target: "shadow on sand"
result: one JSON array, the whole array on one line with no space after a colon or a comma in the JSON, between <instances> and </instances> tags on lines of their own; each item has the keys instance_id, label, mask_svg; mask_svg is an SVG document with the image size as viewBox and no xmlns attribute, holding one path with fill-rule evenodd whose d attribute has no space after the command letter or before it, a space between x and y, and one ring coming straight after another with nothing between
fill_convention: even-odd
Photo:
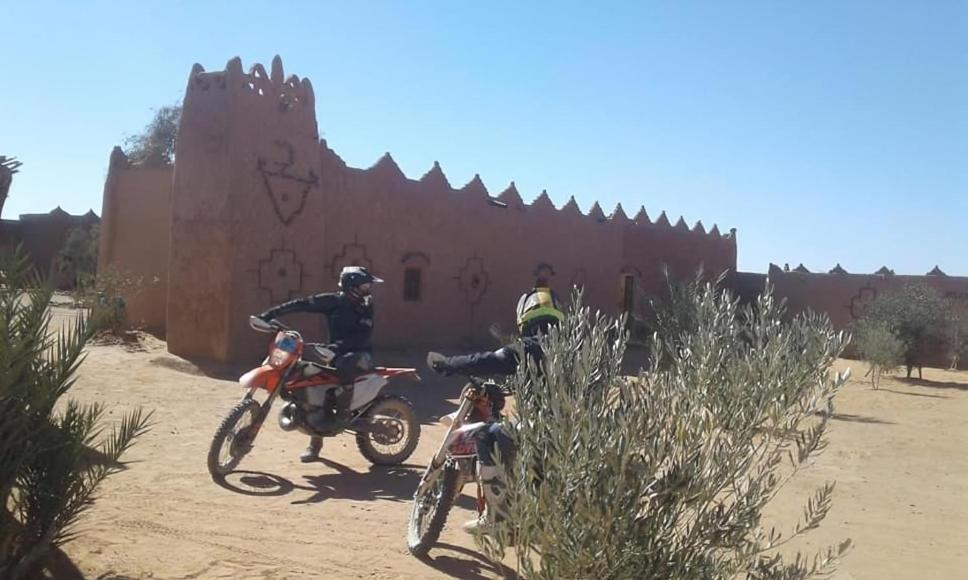
<instances>
[{"instance_id":1,"label":"shadow on sand","mask_svg":"<svg viewBox=\"0 0 968 580\"><path fill-rule=\"evenodd\" d=\"M297 490L311 492L309 497L292 501L293 504L319 503L331 498L337 498L355 501L410 501L420 479L419 465L402 465L389 467L371 466L366 471L359 471L325 458L318 461L335 470L335 473L303 476L304 483L298 483L276 474L256 471L238 470L215 480L218 485L230 491L243 495L262 497L285 496Z\"/></svg>"},{"instance_id":2,"label":"shadow on sand","mask_svg":"<svg viewBox=\"0 0 968 580\"><path fill-rule=\"evenodd\" d=\"M318 461L335 470L335 473L303 476L304 483L299 483L275 474L257 471L237 470L215 481L218 485L235 493L251 496L272 497L284 496L296 491L311 492L311 496L291 502L297 504L319 503L331 498L338 498L356 501L410 501L420 477L418 466L408 465L389 467L371 466L367 471L357 471L342 464L326 459ZM428 556L419 560L446 576L462 579L516 578L514 571L502 564L492 562L472 549L444 543L440 543L433 548ZM476 508L475 499L465 494L458 499L457 505L473 513Z\"/></svg>"},{"instance_id":3,"label":"shadow on sand","mask_svg":"<svg viewBox=\"0 0 968 580\"><path fill-rule=\"evenodd\" d=\"M516 579L517 575L514 571L501 563L494 563L475 551L467 548L445 543L438 543L427 556L419 559L425 564L443 574L453 578L476 580L484 580L490 578L497 578Z\"/></svg>"},{"instance_id":4,"label":"shadow on sand","mask_svg":"<svg viewBox=\"0 0 968 580\"><path fill-rule=\"evenodd\" d=\"M891 425L896 423L868 416L852 414L835 413L831 415L831 419L841 421L870 424L884 424Z\"/></svg>"},{"instance_id":5,"label":"shadow on sand","mask_svg":"<svg viewBox=\"0 0 968 580\"><path fill-rule=\"evenodd\" d=\"M895 394L911 396L917 397L936 398L947 399L945 398L950 398L944 395L935 394L917 393L896 390L884 388L880 388L876 390L879 392L887 392Z\"/></svg>"},{"instance_id":6,"label":"shadow on sand","mask_svg":"<svg viewBox=\"0 0 968 580\"><path fill-rule=\"evenodd\" d=\"M939 389L950 389L964 391L968 391L968 384L948 381L948 382L909 378L900 378L899 381L905 384L915 386Z\"/></svg>"}]
</instances>

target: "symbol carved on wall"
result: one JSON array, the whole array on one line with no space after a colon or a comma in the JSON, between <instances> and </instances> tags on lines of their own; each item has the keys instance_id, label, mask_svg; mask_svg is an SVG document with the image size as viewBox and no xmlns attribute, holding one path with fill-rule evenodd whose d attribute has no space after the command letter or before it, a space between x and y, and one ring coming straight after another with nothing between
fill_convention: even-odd
<instances>
[{"instance_id":1,"label":"symbol carved on wall","mask_svg":"<svg viewBox=\"0 0 968 580\"><path fill-rule=\"evenodd\" d=\"M857 320L862 317L867 307L873 302L877 295L876 289L869 286L865 286L860 289L856 295L852 297L848 307L850 311L852 319Z\"/></svg>"},{"instance_id":2,"label":"symbol carved on wall","mask_svg":"<svg viewBox=\"0 0 968 580\"><path fill-rule=\"evenodd\" d=\"M361 244L357 241L344 244L341 252L335 255L327 266L334 279L338 278L339 274L343 267L348 266L362 266L372 271L372 260L368 257L365 245Z\"/></svg>"},{"instance_id":3,"label":"symbol carved on wall","mask_svg":"<svg viewBox=\"0 0 968 580\"><path fill-rule=\"evenodd\" d=\"M268 292L272 303L278 303L288 300L301 291L303 284L303 264L296 259L293 250L278 249L272 250L268 258L259 261L258 274L258 288Z\"/></svg>"},{"instance_id":4,"label":"symbol carved on wall","mask_svg":"<svg viewBox=\"0 0 968 580\"><path fill-rule=\"evenodd\" d=\"M268 194L272 202L274 210L277 216L284 225L288 226L296 216L300 214L304 208L309 191L319 186L319 178L311 169L303 176L296 173L294 166L295 151L293 147L289 142L280 140L273 143L285 151L284 160L268 160L260 156L257 161L257 168L263 179Z\"/></svg>"},{"instance_id":5,"label":"symbol carved on wall","mask_svg":"<svg viewBox=\"0 0 968 580\"><path fill-rule=\"evenodd\" d=\"M428 267L430 264L430 257L425 253L416 251L412 251L404 254L400 262L407 266L420 267Z\"/></svg>"},{"instance_id":6,"label":"symbol carved on wall","mask_svg":"<svg viewBox=\"0 0 968 580\"><path fill-rule=\"evenodd\" d=\"M483 265L483 259L476 257L470 257L460 271L456 278L460 290L464 293L466 302L471 305L475 305L480 303L488 287L488 275Z\"/></svg>"}]
</instances>

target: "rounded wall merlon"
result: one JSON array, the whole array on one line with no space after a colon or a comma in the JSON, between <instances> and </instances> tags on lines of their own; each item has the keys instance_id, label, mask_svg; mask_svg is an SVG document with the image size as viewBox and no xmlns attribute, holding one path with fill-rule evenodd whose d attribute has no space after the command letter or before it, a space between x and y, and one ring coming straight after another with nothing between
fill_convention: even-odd
<instances>
[{"instance_id":1,"label":"rounded wall merlon","mask_svg":"<svg viewBox=\"0 0 968 580\"><path fill-rule=\"evenodd\" d=\"M112 150L109 159L109 172L118 169L128 168L130 165L130 161L128 157L120 146L115 146Z\"/></svg>"}]
</instances>

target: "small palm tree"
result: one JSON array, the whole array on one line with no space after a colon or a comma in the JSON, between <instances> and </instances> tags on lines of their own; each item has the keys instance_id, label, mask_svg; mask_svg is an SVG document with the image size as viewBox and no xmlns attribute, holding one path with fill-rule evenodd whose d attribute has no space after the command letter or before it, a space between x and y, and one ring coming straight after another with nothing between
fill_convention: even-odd
<instances>
[{"instance_id":1,"label":"small palm tree","mask_svg":"<svg viewBox=\"0 0 968 580\"><path fill-rule=\"evenodd\" d=\"M76 524L80 515L92 505L98 485L107 477L121 469L120 459L136 438L149 428L150 414L137 409L126 416L104 437L102 404L85 405L61 400L74 384L86 342L93 331L83 315L63 330L52 329L49 303L54 289L33 272L28 255L18 249L14 254L0 256L0 402L0 578L22 578L32 576L44 566L53 548L76 537Z\"/></svg>"},{"instance_id":2,"label":"small palm tree","mask_svg":"<svg viewBox=\"0 0 968 580\"><path fill-rule=\"evenodd\" d=\"M18 169L21 164L16 158L0 155L0 214L7 198L12 181L13 174L17 173Z\"/></svg>"}]
</instances>

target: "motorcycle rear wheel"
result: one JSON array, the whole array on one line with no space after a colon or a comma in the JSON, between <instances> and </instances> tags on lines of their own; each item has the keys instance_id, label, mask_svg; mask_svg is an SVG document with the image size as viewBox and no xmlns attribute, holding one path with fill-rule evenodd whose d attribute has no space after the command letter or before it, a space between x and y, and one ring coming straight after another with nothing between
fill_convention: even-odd
<instances>
[{"instance_id":1,"label":"motorcycle rear wheel","mask_svg":"<svg viewBox=\"0 0 968 580\"><path fill-rule=\"evenodd\" d=\"M253 399L247 398L238 403L223 420L213 437L207 459L208 469L213 479L219 479L232 472L251 449L253 445L252 428L256 423L261 413L261 405ZM223 452L228 442L228 457L223 460Z\"/></svg>"},{"instance_id":2,"label":"motorcycle rear wheel","mask_svg":"<svg viewBox=\"0 0 968 580\"><path fill-rule=\"evenodd\" d=\"M458 486L460 475L459 469L450 460L442 468L442 472L433 486L422 496L415 496L408 524L408 548L411 554L417 557L424 557L438 540L459 491Z\"/></svg>"},{"instance_id":3,"label":"motorcycle rear wheel","mask_svg":"<svg viewBox=\"0 0 968 580\"><path fill-rule=\"evenodd\" d=\"M363 431L356 432L356 440L359 451L367 460L376 465L395 465L407 460L416 448L420 435L420 426L411 403L405 398L395 395L386 395L378 398L360 418L367 421L381 421L381 418L393 432L389 434Z\"/></svg>"}]
</instances>

